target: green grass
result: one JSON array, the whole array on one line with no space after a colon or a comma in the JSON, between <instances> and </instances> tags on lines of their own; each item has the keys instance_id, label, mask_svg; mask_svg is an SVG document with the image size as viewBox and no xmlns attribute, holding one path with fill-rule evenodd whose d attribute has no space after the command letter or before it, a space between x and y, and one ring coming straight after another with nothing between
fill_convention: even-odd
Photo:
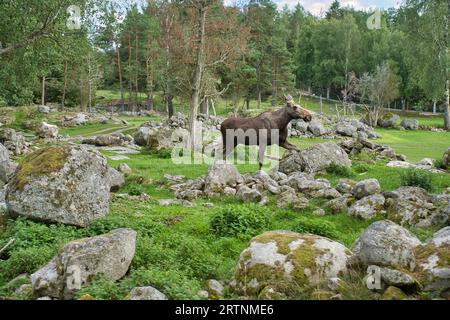
<instances>
[{"instance_id":1,"label":"green grass","mask_svg":"<svg viewBox=\"0 0 450 320\"><path fill-rule=\"evenodd\" d=\"M413 131L403 131L388 129L377 129L376 131L382 135L381 139L376 140L376 143L379 143L388 145L395 149L397 153L406 155L409 161L416 162L426 157L437 159L441 159L444 153L450 145L450 132Z\"/></svg>"},{"instance_id":2,"label":"green grass","mask_svg":"<svg viewBox=\"0 0 450 320\"><path fill-rule=\"evenodd\" d=\"M183 175L192 180L207 173L208 164L178 165L158 154L143 151L139 154L126 155L131 159L116 161L108 160L109 165L115 167L120 163L127 163L133 170L132 175L126 178L126 184L117 192L136 194L144 192L151 196L151 200L142 202L119 199L113 199L110 206L110 212L107 217L93 222L88 228L78 228L62 225L36 223L23 218L10 222L2 229L0 221L0 247L4 246L13 236L17 241L0 260L0 297L27 298L32 297L19 297L14 294L15 287L5 286L9 281L21 273L32 273L47 263L57 252L61 246L72 240L102 234L117 228L128 227L138 232L136 252L129 273L121 281L114 282L104 277L96 277L77 294L78 298L87 293L98 299L123 299L132 287L151 285L162 291L171 299L199 299L198 291L204 288L205 281L211 278L226 281L231 279L240 253L247 245L254 234L272 230L288 230L302 232L312 232L329 237L349 247L367 226L374 222L352 218L343 213L318 217L313 214L314 209L324 207L325 199L312 199L308 208L302 210L280 209L276 206L276 198L271 196L264 210L264 218L262 222L254 216L251 207L247 208L242 221L239 210L244 205L234 197L223 197L195 200L196 207L171 206L161 207L158 203L158 199L173 198L173 193L160 182L164 174ZM397 152L406 154L410 160L417 161L425 157L439 158L450 144L450 133L439 133L420 131L380 130L383 138L374 142L392 145ZM354 159L352 179L359 181L370 178L378 179L384 192L401 187L402 175L408 170L386 167L382 160L368 164L361 160ZM104 133L125 129L132 130L145 121L165 119L151 118L123 117L130 125L96 124L61 129L61 134L89 136L100 131ZM450 174L432 174L433 192L438 192L450 186ZM303 149L329 140L319 138L307 139L292 138L292 142ZM331 170L323 175L334 185L346 172L339 170ZM258 168L257 164L236 164L241 173L254 173ZM422 240L429 238L434 229L410 229ZM234 208L231 215L223 215L225 208ZM227 223L233 224L232 232L228 232ZM106 156L112 156L113 152L101 151ZM203 205L207 202L215 203L213 207ZM252 221L258 221L254 231ZM225 298L237 298L228 294ZM19 119L24 119L25 115L19 115Z\"/></svg>"}]
</instances>

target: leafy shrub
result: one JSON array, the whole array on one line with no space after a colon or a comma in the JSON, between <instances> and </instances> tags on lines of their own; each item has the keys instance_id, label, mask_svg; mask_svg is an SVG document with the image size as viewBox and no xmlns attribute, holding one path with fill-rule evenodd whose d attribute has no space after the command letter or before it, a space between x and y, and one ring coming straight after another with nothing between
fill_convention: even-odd
<instances>
[{"instance_id":1,"label":"leafy shrub","mask_svg":"<svg viewBox=\"0 0 450 320\"><path fill-rule=\"evenodd\" d=\"M415 169L411 169L401 174L400 178L402 187L403 186L409 186L420 187L430 192L433 190L433 178L431 173L424 170Z\"/></svg>"},{"instance_id":2,"label":"leafy shrub","mask_svg":"<svg viewBox=\"0 0 450 320\"><path fill-rule=\"evenodd\" d=\"M351 168L332 162L326 169L327 173L330 174L341 177L351 178L350 177L354 176L354 174Z\"/></svg>"},{"instance_id":3,"label":"leafy shrub","mask_svg":"<svg viewBox=\"0 0 450 320\"><path fill-rule=\"evenodd\" d=\"M172 156L172 149L168 148L163 148L159 150L150 149L148 147L144 149L143 153L149 155L153 155L161 159L170 159ZM182 156L182 154L179 155Z\"/></svg>"},{"instance_id":4,"label":"leafy shrub","mask_svg":"<svg viewBox=\"0 0 450 320\"><path fill-rule=\"evenodd\" d=\"M248 205L229 205L215 213L210 221L211 228L215 233L221 236L234 236L240 234L254 234L269 225L270 214L268 209L254 204Z\"/></svg>"},{"instance_id":5,"label":"leafy shrub","mask_svg":"<svg viewBox=\"0 0 450 320\"><path fill-rule=\"evenodd\" d=\"M443 159L437 159L433 161L434 166L438 169L442 169L446 170L447 168L445 167Z\"/></svg>"},{"instance_id":6,"label":"leafy shrub","mask_svg":"<svg viewBox=\"0 0 450 320\"><path fill-rule=\"evenodd\" d=\"M128 188L128 194L134 196L139 196L143 194L144 193L143 190L142 186L134 184L130 184Z\"/></svg>"},{"instance_id":7,"label":"leafy shrub","mask_svg":"<svg viewBox=\"0 0 450 320\"><path fill-rule=\"evenodd\" d=\"M369 171L370 167L366 164L361 163L359 164L355 164L353 167L354 171L357 173L364 173Z\"/></svg>"},{"instance_id":8,"label":"leafy shrub","mask_svg":"<svg viewBox=\"0 0 450 320\"><path fill-rule=\"evenodd\" d=\"M319 220L302 217L298 224L294 227L294 231L300 233L309 233L330 238L330 239L334 239L338 238L338 231L335 225L328 221Z\"/></svg>"}]
</instances>

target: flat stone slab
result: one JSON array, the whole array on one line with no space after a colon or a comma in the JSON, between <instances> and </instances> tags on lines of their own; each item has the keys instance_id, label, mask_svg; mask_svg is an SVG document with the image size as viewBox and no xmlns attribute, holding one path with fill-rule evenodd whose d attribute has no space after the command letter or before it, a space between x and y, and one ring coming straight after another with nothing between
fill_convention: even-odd
<instances>
[{"instance_id":1,"label":"flat stone slab","mask_svg":"<svg viewBox=\"0 0 450 320\"><path fill-rule=\"evenodd\" d=\"M117 156L109 156L109 159L116 161L121 160L125 160L130 159L129 157L121 155Z\"/></svg>"},{"instance_id":2,"label":"flat stone slab","mask_svg":"<svg viewBox=\"0 0 450 320\"><path fill-rule=\"evenodd\" d=\"M115 146L117 147L102 147L98 149L102 149L101 150L113 152L119 154L139 154L140 152L140 151L135 149L124 147L119 147Z\"/></svg>"}]
</instances>

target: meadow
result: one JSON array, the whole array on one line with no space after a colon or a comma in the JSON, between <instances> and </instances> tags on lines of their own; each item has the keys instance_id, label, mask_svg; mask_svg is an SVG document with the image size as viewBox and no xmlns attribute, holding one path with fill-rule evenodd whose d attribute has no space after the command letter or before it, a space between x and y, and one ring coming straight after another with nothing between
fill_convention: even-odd
<instances>
[{"instance_id":1,"label":"meadow","mask_svg":"<svg viewBox=\"0 0 450 320\"><path fill-rule=\"evenodd\" d=\"M163 174L183 175L191 179L204 175L208 168L208 164L186 165L177 165L165 154L143 150L138 154L126 155L130 159L114 161L107 157L114 154L110 151L102 151L110 166L117 167L121 162L126 163L132 168L133 172L118 192L132 195L149 194L150 200L144 201L127 200L113 196L110 206L110 214L105 218L95 221L87 228L81 229L64 225L38 223L22 218L0 223L0 248L10 239L15 237L15 242L6 259L0 259L0 298L31 299L31 293L18 295L14 290L26 280L10 281L19 275L35 272L54 256L60 246L72 240L104 233L120 227L130 227L138 232L136 253L128 275L116 283L100 275L76 294L78 299L123 299L132 287L150 285L165 293L171 299L202 299L199 294L208 279L227 281L233 276L233 270L240 253L248 244L252 237L265 231L280 229L318 234L340 242L350 248L361 232L374 221L351 218L344 213L319 217L312 214L314 210L323 206L326 200L314 199L307 208L302 210L277 208L275 198L270 198L267 205L259 208L251 204L245 204L234 198L221 197L194 201L195 207L176 205L161 207L158 200L172 198L173 194L162 181ZM384 130L378 129L383 137L376 142L391 145L397 152L405 154L412 162L426 157L439 158L450 144L450 133L445 132ZM394 190L401 185L401 176L406 170L385 167L385 162L361 157L353 159L353 167L350 173L352 179L357 180L377 177L384 191ZM74 136L89 136L122 130L134 131L137 126L146 121L163 119L151 117L122 117L129 125L103 124L93 124L60 130L63 135ZM238 221L231 221L238 231L225 234L218 232L212 221L226 210L233 212L240 217ZM433 192L437 193L450 186L450 174L432 174ZM290 140L303 149L326 140L318 138L310 139L294 138ZM347 292L344 298L353 299L366 298L372 294L364 288ZM258 171L257 164L236 164L237 169L242 173ZM430 229L410 229L423 241L436 230ZM335 185L342 175L330 172L322 175ZM237 298L228 291L224 298ZM258 216L255 224L255 212Z\"/></svg>"}]
</instances>

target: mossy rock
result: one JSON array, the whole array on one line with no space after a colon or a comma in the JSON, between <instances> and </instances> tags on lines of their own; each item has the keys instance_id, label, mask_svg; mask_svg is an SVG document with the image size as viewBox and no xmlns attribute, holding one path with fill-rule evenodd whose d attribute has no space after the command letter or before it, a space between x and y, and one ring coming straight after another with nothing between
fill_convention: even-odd
<instances>
[{"instance_id":1,"label":"mossy rock","mask_svg":"<svg viewBox=\"0 0 450 320\"><path fill-rule=\"evenodd\" d=\"M403 300L407 298L407 295L400 289L396 287L392 286L390 286L383 294L381 298L381 300Z\"/></svg>"},{"instance_id":2,"label":"mossy rock","mask_svg":"<svg viewBox=\"0 0 450 320\"><path fill-rule=\"evenodd\" d=\"M423 286L425 291L444 292L450 289L450 243L444 243L439 246L431 242L428 244L416 247L414 252L416 257L416 264L417 266L414 274Z\"/></svg>"},{"instance_id":3,"label":"mossy rock","mask_svg":"<svg viewBox=\"0 0 450 320\"><path fill-rule=\"evenodd\" d=\"M53 146L45 148L37 150L26 156L19 166L13 179L11 182L11 186L22 191L24 186L28 184L31 178L40 177L40 176L49 175L54 172L61 170L64 166L68 157L69 157L71 148L68 146Z\"/></svg>"},{"instance_id":4,"label":"mossy rock","mask_svg":"<svg viewBox=\"0 0 450 320\"><path fill-rule=\"evenodd\" d=\"M235 283L234 290L239 294L252 297L264 295L263 288L271 288L276 292L291 298L308 295L316 288L326 283L329 278L335 277L347 271L346 267L347 259L353 254L341 244L320 236L309 234L302 234L286 231L271 231L258 236L251 240L250 246L242 252L235 273Z\"/></svg>"}]
</instances>

